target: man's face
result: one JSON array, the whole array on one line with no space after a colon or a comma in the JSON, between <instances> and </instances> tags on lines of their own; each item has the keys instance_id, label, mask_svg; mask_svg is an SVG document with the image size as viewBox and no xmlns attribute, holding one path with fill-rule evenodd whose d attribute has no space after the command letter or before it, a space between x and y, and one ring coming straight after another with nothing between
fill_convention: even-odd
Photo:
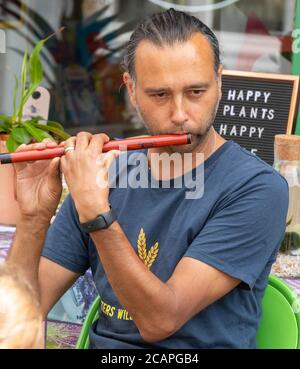
<instances>
[{"instance_id":1,"label":"man's face","mask_svg":"<svg viewBox=\"0 0 300 369\"><path fill-rule=\"evenodd\" d=\"M203 139L214 121L221 93L221 66L217 77L214 68L214 57L212 49L206 38L200 34L195 34L186 42L167 46L159 47L148 41L143 41L137 46L135 61L135 81L125 72L124 81L127 85L131 102L137 110L150 134L189 133L193 135L193 144L180 148L184 151L192 151Z\"/></svg>"}]
</instances>

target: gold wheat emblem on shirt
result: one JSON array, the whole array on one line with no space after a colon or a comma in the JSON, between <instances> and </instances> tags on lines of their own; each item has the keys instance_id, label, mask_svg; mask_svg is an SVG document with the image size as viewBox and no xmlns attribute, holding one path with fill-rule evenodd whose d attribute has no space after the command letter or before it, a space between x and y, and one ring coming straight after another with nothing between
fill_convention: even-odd
<instances>
[{"instance_id":1,"label":"gold wheat emblem on shirt","mask_svg":"<svg viewBox=\"0 0 300 369\"><path fill-rule=\"evenodd\" d=\"M138 254L140 258L144 263L147 267L149 270L158 255L158 253L159 249L157 241L150 249L148 253L147 252L147 248L145 232L144 233L143 227L139 233L137 245L138 247Z\"/></svg>"}]
</instances>

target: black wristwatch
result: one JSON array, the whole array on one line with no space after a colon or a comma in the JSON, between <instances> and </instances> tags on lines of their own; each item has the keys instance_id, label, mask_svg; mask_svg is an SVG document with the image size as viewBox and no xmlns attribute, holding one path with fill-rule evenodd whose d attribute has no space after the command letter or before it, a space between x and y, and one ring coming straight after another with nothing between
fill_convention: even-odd
<instances>
[{"instance_id":1,"label":"black wristwatch","mask_svg":"<svg viewBox=\"0 0 300 369\"><path fill-rule=\"evenodd\" d=\"M94 219L90 221L84 223L80 223L81 226L84 232L89 233L99 230L103 229L107 229L117 218L117 216L115 212L114 212L112 208L111 207L109 211L99 215Z\"/></svg>"}]
</instances>

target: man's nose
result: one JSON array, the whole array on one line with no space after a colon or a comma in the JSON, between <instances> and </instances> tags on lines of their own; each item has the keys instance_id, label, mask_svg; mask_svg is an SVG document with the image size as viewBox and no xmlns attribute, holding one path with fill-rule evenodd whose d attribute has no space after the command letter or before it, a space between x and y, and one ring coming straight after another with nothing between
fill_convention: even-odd
<instances>
[{"instance_id":1,"label":"man's nose","mask_svg":"<svg viewBox=\"0 0 300 369\"><path fill-rule=\"evenodd\" d=\"M176 125L181 125L185 123L188 119L188 117L185 111L183 98L179 97L175 99L174 99L172 108L171 119L172 123L173 123Z\"/></svg>"}]
</instances>

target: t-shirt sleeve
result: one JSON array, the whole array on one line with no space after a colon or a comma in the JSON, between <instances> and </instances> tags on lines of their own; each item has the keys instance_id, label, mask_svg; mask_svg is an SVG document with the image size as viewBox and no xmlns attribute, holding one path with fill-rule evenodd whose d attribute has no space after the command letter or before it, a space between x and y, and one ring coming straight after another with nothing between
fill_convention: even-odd
<instances>
[{"instance_id":1,"label":"t-shirt sleeve","mask_svg":"<svg viewBox=\"0 0 300 369\"><path fill-rule=\"evenodd\" d=\"M252 289L256 281L268 264L274 262L281 242L284 236L288 203L288 187L286 181L276 173L264 173L253 178L238 189L228 195L209 219L189 247L185 256L194 258L212 266L233 277L239 279Z\"/></svg>"},{"instance_id":2,"label":"t-shirt sleeve","mask_svg":"<svg viewBox=\"0 0 300 369\"><path fill-rule=\"evenodd\" d=\"M88 235L81 231L78 215L73 201L70 195L68 195L62 205L48 231L43 249L42 256L47 258L76 273L83 274L89 268Z\"/></svg>"}]
</instances>

